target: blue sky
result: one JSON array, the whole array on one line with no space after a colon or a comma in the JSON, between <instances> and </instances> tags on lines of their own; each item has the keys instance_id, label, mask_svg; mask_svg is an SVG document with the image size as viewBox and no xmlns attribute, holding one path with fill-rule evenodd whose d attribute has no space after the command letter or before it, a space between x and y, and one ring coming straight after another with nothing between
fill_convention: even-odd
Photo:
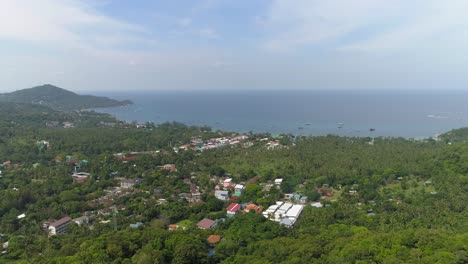
<instances>
[{"instance_id":1,"label":"blue sky","mask_svg":"<svg viewBox=\"0 0 468 264\"><path fill-rule=\"evenodd\" d=\"M466 89L468 82L468 76L464 71L468 65L468 17L465 13L468 8L468 0L444 0L269 0L173 0L169 1L147 0L132 1L116 0L6 0L0 2L0 78L0 91L9 91L49 83L75 91L150 90L167 90L334 89Z\"/></svg>"}]
</instances>

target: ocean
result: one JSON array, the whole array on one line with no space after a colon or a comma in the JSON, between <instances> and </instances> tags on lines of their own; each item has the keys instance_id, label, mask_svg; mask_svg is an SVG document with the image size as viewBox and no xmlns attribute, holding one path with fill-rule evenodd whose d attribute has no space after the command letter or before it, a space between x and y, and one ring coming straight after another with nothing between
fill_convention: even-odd
<instances>
[{"instance_id":1,"label":"ocean","mask_svg":"<svg viewBox=\"0 0 468 264\"><path fill-rule=\"evenodd\" d=\"M242 132L268 132L274 134L289 133L297 135L325 135L330 134L346 136L387 136L411 138L426 138L457 128L468 126L468 92L462 91L366 91L362 90L326 91L230 91L126 92L98 93L116 99L131 99L135 104L123 107L94 109L99 112L112 114L119 119L129 121L162 123L169 121L176 121L191 125L206 125L219 130Z\"/></svg>"}]
</instances>

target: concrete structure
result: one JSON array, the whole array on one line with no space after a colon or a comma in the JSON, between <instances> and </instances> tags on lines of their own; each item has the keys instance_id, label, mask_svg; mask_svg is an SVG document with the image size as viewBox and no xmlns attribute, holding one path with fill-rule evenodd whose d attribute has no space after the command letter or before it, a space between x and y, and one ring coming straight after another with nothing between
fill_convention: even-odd
<instances>
[{"instance_id":1,"label":"concrete structure","mask_svg":"<svg viewBox=\"0 0 468 264\"><path fill-rule=\"evenodd\" d=\"M69 217L67 216L60 219L49 224L48 227L50 234L51 235L55 235L60 233L64 233L67 231L67 227L72 221L73 220Z\"/></svg>"},{"instance_id":2,"label":"concrete structure","mask_svg":"<svg viewBox=\"0 0 468 264\"><path fill-rule=\"evenodd\" d=\"M263 212L263 216L273 221L279 222L281 224L291 228L295 223L301 214L304 207L303 205L295 205L291 203L279 201L274 205L270 206L267 210Z\"/></svg>"},{"instance_id":3,"label":"concrete structure","mask_svg":"<svg viewBox=\"0 0 468 264\"><path fill-rule=\"evenodd\" d=\"M236 184L234 188L235 192L239 192L240 193L244 190L245 186L242 184Z\"/></svg>"},{"instance_id":4,"label":"concrete structure","mask_svg":"<svg viewBox=\"0 0 468 264\"><path fill-rule=\"evenodd\" d=\"M225 201L227 201L229 198L229 193L228 191L220 190L216 190L215 193L215 197L220 200Z\"/></svg>"}]
</instances>

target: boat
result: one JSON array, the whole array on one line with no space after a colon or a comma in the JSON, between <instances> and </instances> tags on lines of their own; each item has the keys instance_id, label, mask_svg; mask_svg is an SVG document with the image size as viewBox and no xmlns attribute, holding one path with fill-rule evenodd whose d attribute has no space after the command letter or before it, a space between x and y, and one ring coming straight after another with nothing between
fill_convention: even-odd
<instances>
[{"instance_id":1,"label":"boat","mask_svg":"<svg viewBox=\"0 0 468 264\"><path fill-rule=\"evenodd\" d=\"M370 132L374 132L375 130L375 128L370 128L369 130Z\"/></svg>"}]
</instances>

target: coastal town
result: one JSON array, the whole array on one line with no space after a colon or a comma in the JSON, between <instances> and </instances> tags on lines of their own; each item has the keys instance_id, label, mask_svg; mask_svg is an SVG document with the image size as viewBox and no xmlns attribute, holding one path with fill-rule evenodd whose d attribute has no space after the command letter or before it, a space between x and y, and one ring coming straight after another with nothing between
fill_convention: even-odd
<instances>
[{"instance_id":1,"label":"coastal town","mask_svg":"<svg viewBox=\"0 0 468 264\"><path fill-rule=\"evenodd\" d=\"M68 232L71 224L92 229L97 225L109 225L113 228L122 228L122 218L118 215L126 215L125 220L128 224L128 228L141 228L146 224L141 216L135 215L127 215L128 208L125 201L142 197L141 202L147 206L157 207L174 202L186 202L189 207L204 203L207 195L216 198L222 206L223 215L216 218L206 215L196 223L189 219L183 219L175 223L165 223L169 231L184 230L188 228L213 229L219 224L239 214L247 214L251 213L262 215L265 219L276 222L288 228L293 228L304 207L322 205L319 201L309 201L307 197L298 192L286 193L273 204L258 205L252 200L246 200L242 197L253 187L261 191L262 197L251 197L256 200L267 198L273 189L277 195L281 193L282 177L266 182L259 182L259 177L254 177L245 181L239 181L232 177L216 175L209 175L209 186L201 184L198 174L181 175L178 171L176 164L157 164L153 166L181 188L174 188L170 185L168 190L162 186L154 189L149 189L143 184L145 175L135 178L131 178L118 171L111 172L106 177L111 179L114 184L104 189L102 195L87 201L89 210L79 214L74 213L70 215L64 214L57 218L44 219L42 223L43 230L50 236L60 235ZM202 156L203 152L221 148L232 147L249 148L255 145L263 145L263 149L271 151L289 146L280 144L279 139L265 138L251 138L244 134L230 136L225 133L220 137L203 140L199 138L192 138L189 143L172 148L173 154L166 150L142 151L132 151L124 153L115 153L111 159L122 168L134 168L138 165L138 161L147 157L153 158L170 155L180 155L184 152L192 152ZM88 186L101 180L90 169L94 160L83 159L73 155L55 157L54 166L69 168L72 185L81 186ZM18 169L23 168L23 164L4 161L1 166L0 176L12 173ZM46 152L54 148L54 141L42 139L36 142L39 151ZM207 238L211 246L221 241L222 237L214 233ZM29 217L29 213L23 213L16 216L20 223ZM4 254L8 252L8 240L4 246ZM39 169L42 165L38 163L33 165L33 169Z\"/></svg>"}]
</instances>

